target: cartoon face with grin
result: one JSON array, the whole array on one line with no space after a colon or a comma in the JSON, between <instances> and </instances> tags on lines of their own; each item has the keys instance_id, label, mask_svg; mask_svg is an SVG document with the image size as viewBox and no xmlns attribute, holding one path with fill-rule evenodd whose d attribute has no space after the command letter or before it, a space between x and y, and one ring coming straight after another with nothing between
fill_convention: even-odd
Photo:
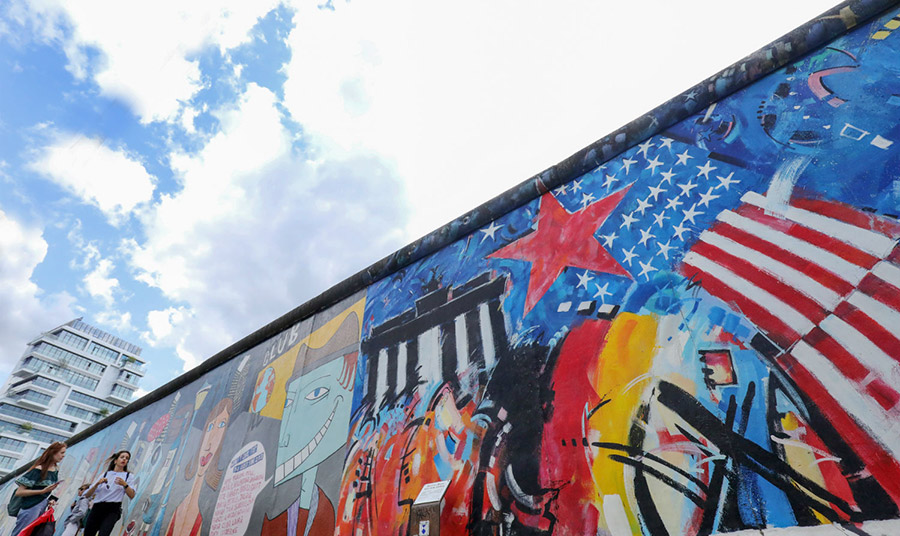
<instances>
[{"instance_id":1,"label":"cartoon face with grin","mask_svg":"<svg viewBox=\"0 0 900 536\"><path fill-rule=\"evenodd\" d=\"M304 473L313 468L347 443L346 431L349 420L352 397L352 385L346 382L348 362L348 357L336 356L336 358L304 374L291 378L287 384L285 406L281 424L275 481L276 485Z\"/></svg>"}]
</instances>

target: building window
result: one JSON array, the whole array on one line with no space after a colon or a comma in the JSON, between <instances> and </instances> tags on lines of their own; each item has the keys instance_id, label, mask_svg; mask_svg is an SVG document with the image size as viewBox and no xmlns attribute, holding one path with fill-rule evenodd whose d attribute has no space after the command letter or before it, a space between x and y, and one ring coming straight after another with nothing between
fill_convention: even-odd
<instances>
[{"instance_id":1,"label":"building window","mask_svg":"<svg viewBox=\"0 0 900 536\"><path fill-rule=\"evenodd\" d=\"M68 369L64 369L57 365L36 357L27 357L23 363L23 367L36 372L43 372L78 386L93 390L98 386L99 382L98 380Z\"/></svg>"},{"instance_id":2,"label":"building window","mask_svg":"<svg viewBox=\"0 0 900 536\"><path fill-rule=\"evenodd\" d=\"M134 390L125 387L120 385L114 385L111 391L111 393L117 396L122 399L126 400L130 400L134 392Z\"/></svg>"},{"instance_id":3,"label":"building window","mask_svg":"<svg viewBox=\"0 0 900 536\"><path fill-rule=\"evenodd\" d=\"M40 376L33 376L14 383L10 385L10 389L29 384L49 390L54 391L59 387L59 383Z\"/></svg>"},{"instance_id":4,"label":"building window","mask_svg":"<svg viewBox=\"0 0 900 536\"><path fill-rule=\"evenodd\" d=\"M68 400L91 406L100 409L105 409L110 413L114 413L123 407L98 398L87 395L77 391L72 391L69 395Z\"/></svg>"},{"instance_id":5,"label":"building window","mask_svg":"<svg viewBox=\"0 0 900 536\"><path fill-rule=\"evenodd\" d=\"M88 421L93 423L100 419L100 415L96 413L77 407L66 404L64 410L66 414Z\"/></svg>"},{"instance_id":6,"label":"building window","mask_svg":"<svg viewBox=\"0 0 900 536\"><path fill-rule=\"evenodd\" d=\"M29 389L13 394L12 397L14 398L27 400L45 405L48 405L51 401L53 397L49 395Z\"/></svg>"},{"instance_id":7,"label":"building window","mask_svg":"<svg viewBox=\"0 0 900 536\"><path fill-rule=\"evenodd\" d=\"M96 374L102 375L106 368L104 365L78 355L63 349L41 341L33 350L45 356L54 358L70 366Z\"/></svg>"},{"instance_id":8,"label":"building window","mask_svg":"<svg viewBox=\"0 0 900 536\"><path fill-rule=\"evenodd\" d=\"M128 342L87 324L80 320L77 320L69 323L69 326L76 330L89 335L101 341L107 342L113 346L120 348L136 355L140 355L142 349L138 346Z\"/></svg>"},{"instance_id":9,"label":"building window","mask_svg":"<svg viewBox=\"0 0 900 536\"><path fill-rule=\"evenodd\" d=\"M47 389L55 391L59 386L59 382L54 381L40 376L36 376L32 381L33 385Z\"/></svg>"},{"instance_id":10,"label":"building window","mask_svg":"<svg viewBox=\"0 0 900 536\"><path fill-rule=\"evenodd\" d=\"M36 411L30 410L6 403L0 404L0 414L11 416L36 424L40 424L54 427L60 429L69 431L74 430L77 425L76 423L41 413Z\"/></svg>"},{"instance_id":11,"label":"building window","mask_svg":"<svg viewBox=\"0 0 900 536\"><path fill-rule=\"evenodd\" d=\"M125 371L120 371L119 376L120 380L132 385L137 385L138 380L135 375L129 372Z\"/></svg>"},{"instance_id":12,"label":"building window","mask_svg":"<svg viewBox=\"0 0 900 536\"><path fill-rule=\"evenodd\" d=\"M12 469L18 461L18 458L10 457L11 456L0 455L0 468L5 469Z\"/></svg>"},{"instance_id":13,"label":"building window","mask_svg":"<svg viewBox=\"0 0 900 536\"><path fill-rule=\"evenodd\" d=\"M0 448L11 451L19 452L23 451L27 443L19 440L3 436L0 436Z\"/></svg>"},{"instance_id":14,"label":"building window","mask_svg":"<svg viewBox=\"0 0 900 536\"><path fill-rule=\"evenodd\" d=\"M92 355L105 359L111 362L115 362L119 355L118 352L96 343L92 343L88 352Z\"/></svg>"},{"instance_id":15,"label":"building window","mask_svg":"<svg viewBox=\"0 0 900 536\"><path fill-rule=\"evenodd\" d=\"M69 437L34 428L27 432L28 436L37 441L48 443L52 443L58 441L62 442L68 439ZM14 423L0 419L0 430L21 434L23 431L20 424Z\"/></svg>"},{"instance_id":16,"label":"building window","mask_svg":"<svg viewBox=\"0 0 900 536\"><path fill-rule=\"evenodd\" d=\"M71 347L75 348L79 350L83 350L86 346L88 342L88 339L81 337L70 332L65 330L63 330L57 334L57 339Z\"/></svg>"}]
</instances>

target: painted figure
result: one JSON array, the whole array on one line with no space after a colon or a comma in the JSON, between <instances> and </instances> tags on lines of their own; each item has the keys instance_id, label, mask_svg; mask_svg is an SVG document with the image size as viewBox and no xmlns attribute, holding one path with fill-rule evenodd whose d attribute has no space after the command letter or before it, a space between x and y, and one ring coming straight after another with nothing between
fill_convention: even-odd
<instances>
[{"instance_id":1,"label":"painted figure","mask_svg":"<svg viewBox=\"0 0 900 536\"><path fill-rule=\"evenodd\" d=\"M198 536L201 532L203 518L199 503L200 496L204 489L204 484L213 491L217 491L222 477L222 472L219 468L219 462L226 432L235 408L235 400L239 400L242 394L249 356L245 356L240 363L234 376L231 381L227 396L219 401L210 412L204 425L199 449L185 467L184 472L185 480L192 483L189 493L176 508L167 526L166 536Z\"/></svg>"},{"instance_id":2,"label":"painted figure","mask_svg":"<svg viewBox=\"0 0 900 536\"><path fill-rule=\"evenodd\" d=\"M352 400L358 346L359 328L358 314L338 316L337 329L324 327L318 333L325 333L324 338L311 336L296 362L305 361L305 366L295 366L285 386L285 399L280 431L274 482L275 487L298 477L302 478L300 496L284 512L272 519L264 519L262 534L267 536L286 535L331 535L334 530L334 506L316 482L318 465L346 445Z\"/></svg>"},{"instance_id":3,"label":"painted figure","mask_svg":"<svg viewBox=\"0 0 900 536\"><path fill-rule=\"evenodd\" d=\"M185 468L184 479L194 482L187 496L176 508L168 525L166 536L183 535L196 536L200 534L203 518L199 506L199 497L205 483L213 490L218 489L222 474L218 467L224 436L231 417L233 403L229 397L218 402L211 412L204 426L200 448L194 457Z\"/></svg>"}]
</instances>

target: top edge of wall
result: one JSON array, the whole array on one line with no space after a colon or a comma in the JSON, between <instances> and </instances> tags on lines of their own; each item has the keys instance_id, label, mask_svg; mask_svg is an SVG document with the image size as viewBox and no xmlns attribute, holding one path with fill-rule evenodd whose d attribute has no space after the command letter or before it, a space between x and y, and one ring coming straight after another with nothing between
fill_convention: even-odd
<instances>
[{"instance_id":1,"label":"top edge of wall","mask_svg":"<svg viewBox=\"0 0 900 536\"><path fill-rule=\"evenodd\" d=\"M296 324L406 267L563 184L582 175L668 128L851 30L855 29L900 3L900 0L846 0L726 68L700 82L627 124L580 150L561 162L535 175L346 279L212 356L193 369L163 385L116 413L98 422L69 439L66 443L71 446L149 405L168 396L226 362ZM0 479L0 486L24 472L34 462L30 462Z\"/></svg>"}]
</instances>

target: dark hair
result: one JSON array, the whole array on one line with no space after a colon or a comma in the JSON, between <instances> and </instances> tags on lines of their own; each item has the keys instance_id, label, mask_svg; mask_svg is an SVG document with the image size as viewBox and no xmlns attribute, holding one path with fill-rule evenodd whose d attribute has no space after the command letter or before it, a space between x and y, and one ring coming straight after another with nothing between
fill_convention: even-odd
<instances>
[{"instance_id":1,"label":"dark hair","mask_svg":"<svg viewBox=\"0 0 900 536\"><path fill-rule=\"evenodd\" d=\"M204 477L205 482L214 490L217 490L222 476L222 471L218 468L222 447L224 443L224 438L219 444L210 462L210 466ZM230 417L232 413L233 403L230 398L224 398L217 403L210 413L204 426L204 436L206 427L223 411L226 411ZM195 476L198 468L196 463L196 453L185 467L184 476L186 480L192 480ZM198 448L198 453L202 446L202 435L201 437L201 444Z\"/></svg>"},{"instance_id":2,"label":"dark hair","mask_svg":"<svg viewBox=\"0 0 900 536\"><path fill-rule=\"evenodd\" d=\"M61 450L66 448L66 444L62 442L52 442L45 450L31 468L33 469L39 466L41 467L41 476L40 480L45 480L50 467L54 462L53 457Z\"/></svg>"},{"instance_id":3,"label":"dark hair","mask_svg":"<svg viewBox=\"0 0 900 536\"><path fill-rule=\"evenodd\" d=\"M115 463L118 458L121 454L126 453L129 455L129 460L130 462L131 455L130 451L126 450L122 450L114 453L108 459L109 465L108 463L107 471L113 471L115 467ZM126 473L128 472L128 465L127 462L124 468Z\"/></svg>"}]
</instances>

